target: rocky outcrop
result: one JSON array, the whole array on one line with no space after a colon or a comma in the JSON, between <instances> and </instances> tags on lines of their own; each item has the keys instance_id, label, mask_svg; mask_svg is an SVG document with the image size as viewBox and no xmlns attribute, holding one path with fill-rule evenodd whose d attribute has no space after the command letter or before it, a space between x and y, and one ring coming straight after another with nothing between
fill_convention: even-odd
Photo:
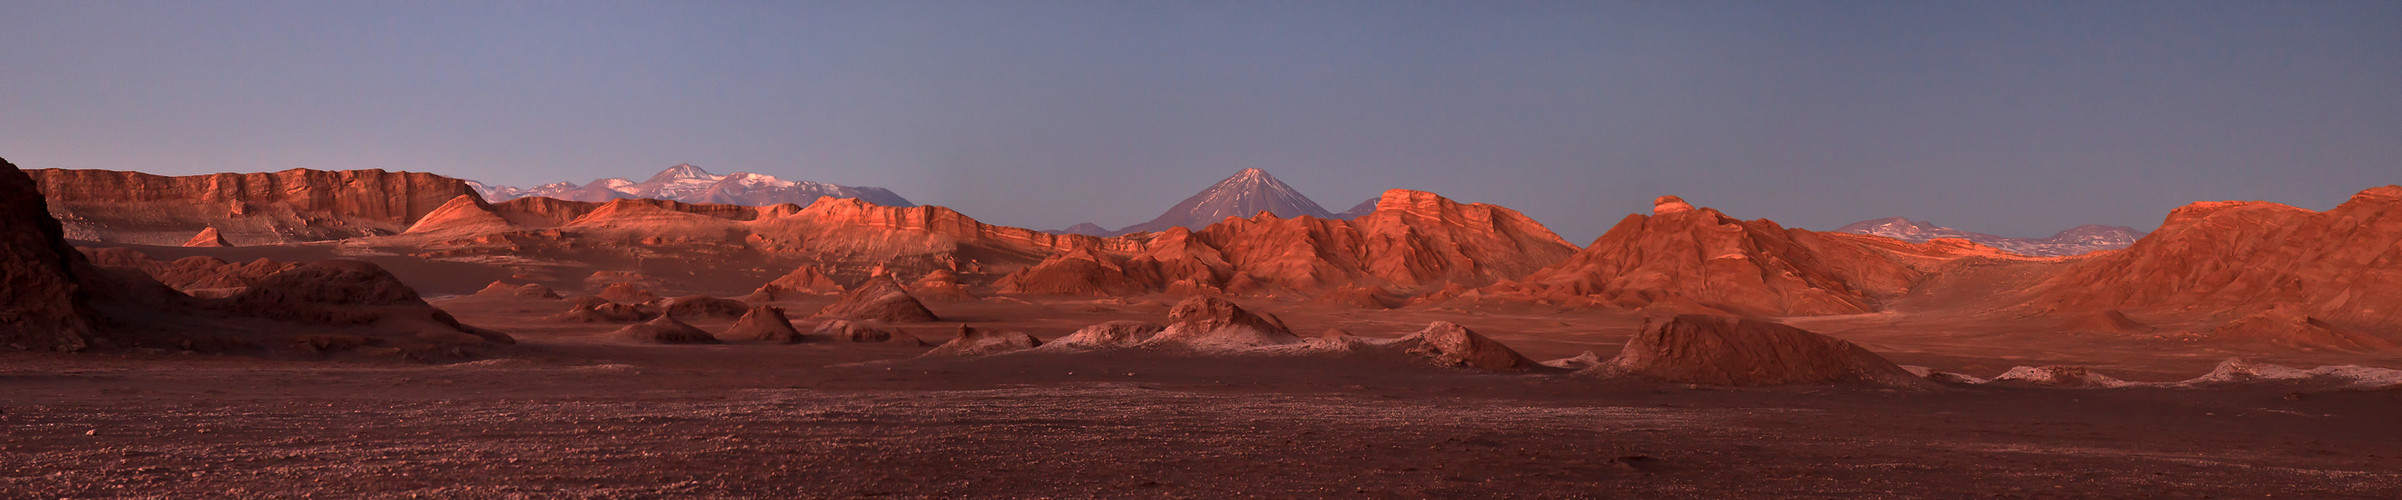
<instances>
[{"instance_id":1,"label":"rocky outcrop","mask_svg":"<svg viewBox=\"0 0 2402 500\"><path fill-rule=\"evenodd\" d=\"M421 217L402 233L406 234L429 235L469 235L508 231L519 227L502 216L491 205L474 195L458 195Z\"/></svg>"},{"instance_id":2,"label":"rocky outcrop","mask_svg":"<svg viewBox=\"0 0 2402 500\"><path fill-rule=\"evenodd\" d=\"M1031 349L1041 346L1042 342L1023 332L1009 331L1005 332L987 330L961 325L957 336L927 352L922 356L933 357L955 357L984 356Z\"/></svg>"},{"instance_id":3,"label":"rocky outcrop","mask_svg":"<svg viewBox=\"0 0 2402 500\"><path fill-rule=\"evenodd\" d=\"M1507 346L1459 325L1437 320L1422 330L1396 340L1392 345L1402 348L1405 352L1428 359L1439 365L1490 371L1516 372L1530 370L1540 365Z\"/></svg>"},{"instance_id":4,"label":"rocky outcrop","mask_svg":"<svg viewBox=\"0 0 2402 500\"><path fill-rule=\"evenodd\" d=\"M783 308L768 306L757 306L749 309L723 334L726 338L734 340L763 341L789 344L805 342L806 338L792 325Z\"/></svg>"},{"instance_id":5,"label":"rocky outcrop","mask_svg":"<svg viewBox=\"0 0 2402 500\"><path fill-rule=\"evenodd\" d=\"M1755 386L1792 384L1855 383L1904 387L1924 387L1931 384L1883 358L1853 344L1778 323L1759 320L1709 315L1680 315L1668 320L1651 324L1628 342L1619 355L1602 365L1580 372L1598 375L1633 377L1670 382L1726 386Z\"/></svg>"},{"instance_id":6,"label":"rocky outcrop","mask_svg":"<svg viewBox=\"0 0 2402 500\"><path fill-rule=\"evenodd\" d=\"M1252 313L1225 299L1197 296L1180 301L1170 312L1170 323L1160 332L1137 346L1179 348L1203 351L1234 351L1257 347L1297 343L1301 340L1275 317Z\"/></svg>"},{"instance_id":7,"label":"rocky outcrop","mask_svg":"<svg viewBox=\"0 0 2402 500\"><path fill-rule=\"evenodd\" d=\"M184 247L232 247L233 245L223 238L219 231L213 227L208 227L180 245Z\"/></svg>"},{"instance_id":8,"label":"rocky outcrop","mask_svg":"<svg viewBox=\"0 0 2402 500\"><path fill-rule=\"evenodd\" d=\"M1665 309L1670 312L1729 313L1772 316L1848 314L1880 310L1883 301L1903 294L1923 273L1877 248L1856 243L1851 235L1829 235L1782 227L1769 220L1740 221L1708 208L1695 208L1676 197L1661 197L1653 215L1630 215L1575 256L1532 274L1507 288L1545 300L1567 302L1582 300L1613 307Z\"/></svg>"},{"instance_id":9,"label":"rocky outcrop","mask_svg":"<svg viewBox=\"0 0 2402 500\"><path fill-rule=\"evenodd\" d=\"M1165 329L1164 325L1143 321L1121 320L1106 322L1085 327L1069 335L1057 339L1044 345L1047 349L1064 350L1081 350L1131 347L1145 342Z\"/></svg>"},{"instance_id":10,"label":"rocky outcrop","mask_svg":"<svg viewBox=\"0 0 2402 500\"><path fill-rule=\"evenodd\" d=\"M671 344L708 344L721 343L718 339L707 332L676 320L672 316L662 315L647 322L629 325L609 334L616 338L646 343Z\"/></svg>"},{"instance_id":11,"label":"rocky outcrop","mask_svg":"<svg viewBox=\"0 0 2402 500\"><path fill-rule=\"evenodd\" d=\"M641 286L628 282L619 282L607 286L595 296L612 302L634 304L649 303L663 299Z\"/></svg>"},{"instance_id":12,"label":"rocky outcrop","mask_svg":"<svg viewBox=\"0 0 2402 500\"><path fill-rule=\"evenodd\" d=\"M2158 229L2125 249L2077 260L2028 291L2027 305L2043 313L2067 315L2114 309L2179 321L2233 321L2284 307L2296 318L2314 318L2332 327L2390 334L2402 332L2402 185L2366 189L2330 211L2318 212L2268 202L2208 202L2191 204L2173 211Z\"/></svg>"},{"instance_id":13,"label":"rocky outcrop","mask_svg":"<svg viewBox=\"0 0 2402 500\"><path fill-rule=\"evenodd\" d=\"M694 295L668 299L662 306L664 313L681 319L702 318L736 318L747 314L752 308L743 301L699 295Z\"/></svg>"},{"instance_id":14,"label":"rocky outcrop","mask_svg":"<svg viewBox=\"0 0 2402 500\"><path fill-rule=\"evenodd\" d=\"M462 325L450 315L424 302L416 292L380 266L363 261L347 260L326 260L301 265L263 278L216 306L245 316L274 318L314 325L368 325L387 326L423 334L427 332L469 334L489 342L506 344L515 342L504 334Z\"/></svg>"},{"instance_id":15,"label":"rocky outcrop","mask_svg":"<svg viewBox=\"0 0 2402 500\"><path fill-rule=\"evenodd\" d=\"M93 312L79 283L78 267L85 267L82 254L65 244L60 222L52 218L34 179L5 160L0 160L0 346L15 349L74 351L88 347L98 334Z\"/></svg>"},{"instance_id":16,"label":"rocky outcrop","mask_svg":"<svg viewBox=\"0 0 2402 500\"><path fill-rule=\"evenodd\" d=\"M29 172L57 215L76 238L106 242L174 245L205 229L214 228L232 240L266 243L317 241L398 233L456 196L475 194L463 181L431 174L374 170L331 171L298 169L269 173L228 173L172 177L122 171L41 169Z\"/></svg>"},{"instance_id":17,"label":"rocky outcrop","mask_svg":"<svg viewBox=\"0 0 2402 500\"><path fill-rule=\"evenodd\" d=\"M816 266L806 265L795 268L790 272L757 288L750 297L754 300L767 301L787 300L804 296L838 294L843 292L842 287L828 276L822 273Z\"/></svg>"},{"instance_id":18,"label":"rocky outcrop","mask_svg":"<svg viewBox=\"0 0 2402 500\"><path fill-rule=\"evenodd\" d=\"M895 342L912 345L925 346L925 342L904 332L856 321L840 320L830 320L822 323L812 331L811 335L839 341L866 343Z\"/></svg>"},{"instance_id":19,"label":"rocky outcrop","mask_svg":"<svg viewBox=\"0 0 2402 500\"><path fill-rule=\"evenodd\" d=\"M841 299L821 310L816 316L825 318L894 323L931 322L939 319L903 287L886 275L871 278L845 294Z\"/></svg>"}]
</instances>

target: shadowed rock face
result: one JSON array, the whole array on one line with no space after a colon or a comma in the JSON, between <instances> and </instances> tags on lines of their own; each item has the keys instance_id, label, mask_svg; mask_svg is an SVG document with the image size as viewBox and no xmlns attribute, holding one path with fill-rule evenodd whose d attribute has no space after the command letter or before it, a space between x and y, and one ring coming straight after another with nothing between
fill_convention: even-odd
<instances>
[{"instance_id":1,"label":"shadowed rock face","mask_svg":"<svg viewBox=\"0 0 2402 500\"><path fill-rule=\"evenodd\" d=\"M93 315L79 289L74 269L83 262L83 255L64 244L62 225L52 217L43 197L32 178L12 164L0 159L0 348L72 351L85 348L94 334Z\"/></svg>"},{"instance_id":2,"label":"shadowed rock face","mask_svg":"<svg viewBox=\"0 0 2402 500\"><path fill-rule=\"evenodd\" d=\"M1819 383L1860 383L1921 388L1930 384L1883 358L1850 343L1781 324L1759 320L1707 315L1679 315L1667 321L1653 324L1628 342L1620 355L1601 366L1590 368L1585 372L1608 376L1631 376L1671 382L1729 386L1751 386Z\"/></svg>"},{"instance_id":3,"label":"shadowed rock face","mask_svg":"<svg viewBox=\"0 0 2402 500\"><path fill-rule=\"evenodd\" d=\"M180 245L186 247L229 247L234 246L225 240L216 228L210 226Z\"/></svg>"},{"instance_id":4,"label":"shadowed rock face","mask_svg":"<svg viewBox=\"0 0 2402 500\"><path fill-rule=\"evenodd\" d=\"M818 313L819 317L894 323L925 322L937 321L936 316L904 288L888 276L878 276L867 281Z\"/></svg>"}]
</instances>

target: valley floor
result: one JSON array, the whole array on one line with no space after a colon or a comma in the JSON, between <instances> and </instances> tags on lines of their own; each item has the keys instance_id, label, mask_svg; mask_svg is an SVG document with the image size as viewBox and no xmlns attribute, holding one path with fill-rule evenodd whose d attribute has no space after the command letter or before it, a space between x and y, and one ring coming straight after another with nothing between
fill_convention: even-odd
<instances>
[{"instance_id":1,"label":"valley floor","mask_svg":"<svg viewBox=\"0 0 2402 500\"><path fill-rule=\"evenodd\" d=\"M1969 387L1929 394L1825 387L1732 390L1606 382L1555 375L1504 375L1279 358L1124 358L1089 364L1026 355L999 362L866 362L910 355L915 349L872 345L639 346L532 336L514 357L445 365L366 361L294 361L186 355L0 355L0 497L1129 497L1845 497L2215 497L2396 498L2402 491L2402 390L2292 394L2275 388L2087 390Z\"/></svg>"}]
</instances>

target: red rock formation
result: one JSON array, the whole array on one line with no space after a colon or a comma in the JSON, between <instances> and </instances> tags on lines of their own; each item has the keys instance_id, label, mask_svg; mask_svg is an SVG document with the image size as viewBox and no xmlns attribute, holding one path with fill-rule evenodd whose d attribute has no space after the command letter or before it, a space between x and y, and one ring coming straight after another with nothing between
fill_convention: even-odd
<instances>
[{"instance_id":1,"label":"red rock formation","mask_svg":"<svg viewBox=\"0 0 2402 500\"><path fill-rule=\"evenodd\" d=\"M1045 345L1063 349L1096 349L1130 347L1146 341L1165 329L1164 325L1141 321L1122 320L1101 323L1085 327L1067 336L1057 339Z\"/></svg>"},{"instance_id":2,"label":"red rock formation","mask_svg":"<svg viewBox=\"0 0 2402 500\"><path fill-rule=\"evenodd\" d=\"M749 309L723 334L727 338L737 340L765 341L790 344L803 342L807 339L795 329L782 308L769 306L758 306Z\"/></svg>"},{"instance_id":3,"label":"red rock formation","mask_svg":"<svg viewBox=\"0 0 2402 500\"><path fill-rule=\"evenodd\" d=\"M783 276L769 282L756 289L751 297L756 300L767 301L785 300L807 295L840 294L843 290L840 285L820 271L816 266L805 265L797 268Z\"/></svg>"},{"instance_id":4,"label":"red rock formation","mask_svg":"<svg viewBox=\"0 0 2402 500\"><path fill-rule=\"evenodd\" d=\"M836 302L825 307L816 315L825 318L883 322L888 323L931 322L939 319L903 287L886 275L871 278L846 294Z\"/></svg>"},{"instance_id":5,"label":"red rock formation","mask_svg":"<svg viewBox=\"0 0 2402 500\"><path fill-rule=\"evenodd\" d=\"M1774 322L1709 315L1679 315L1670 320L1646 326L1644 331L1628 341L1620 355L1605 364L1582 372L1608 376L1631 376L1671 382L1729 386L1745 386L1820 383L1867 383L1883 385L1921 387L1930 384L1888 361L1853 344Z\"/></svg>"},{"instance_id":6,"label":"red rock formation","mask_svg":"<svg viewBox=\"0 0 2402 500\"><path fill-rule=\"evenodd\" d=\"M613 337L645 343L676 344L708 344L721 343L718 339L707 332L676 320L672 316L662 315L650 321L626 326L611 333Z\"/></svg>"},{"instance_id":7,"label":"red rock formation","mask_svg":"<svg viewBox=\"0 0 2402 500\"><path fill-rule=\"evenodd\" d=\"M1454 323L1435 321L1420 331L1396 340L1393 345L1403 348L1407 353L1427 358L1440 365L1491 371L1526 371L1539 365L1503 344Z\"/></svg>"},{"instance_id":8,"label":"red rock formation","mask_svg":"<svg viewBox=\"0 0 2402 500\"><path fill-rule=\"evenodd\" d=\"M959 282L958 274L948 270L937 269L927 274L911 284L909 288L912 295L925 300L940 302L972 302L980 299L967 291L967 287Z\"/></svg>"},{"instance_id":9,"label":"red rock formation","mask_svg":"<svg viewBox=\"0 0 2402 500\"><path fill-rule=\"evenodd\" d=\"M1827 234L1784 228L1768 220L1740 221L1709 208L1694 208L1673 196L1660 198L1654 215L1630 215L1577 255L1528 276L1511 288L1553 300L1585 299L1612 306L1629 308L1666 307L1675 310L1713 311L1763 315L1817 315L1859 313L1877 310L1882 300L1901 295L1921 274L1892 255L1862 243L1871 237ZM1896 249L1910 244L1877 237Z\"/></svg>"},{"instance_id":10,"label":"red rock formation","mask_svg":"<svg viewBox=\"0 0 2402 500\"><path fill-rule=\"evenodd\" d=\"M635 304L654 302L662 299L648 290L629 282L620 282L608 286L595 296L613 302Z\"/></svg>"},{"instance_id":11,"label":"red rock formation","mask_svg":"<svg viewBox=\"0 0 2402 500\"><path fill-rule=\"evenodd\" d=\"M674 298L667 300L662 307L665 314L681 319L694 318L736 318L744 315L751 310L749 305L737 300L698 295Z\"/></svg>"},{"instance_id":12,"label":"red rock formation","mask_svg":"<svg viewBox=\"0 0 2402 500\"><path fill-rule=\"evenodd\" d=\"M214 227L208 227L180 245L184 247L233 247Z\"/></svg>"},{"instance_id":13,"label":"red rock formation","mask_svg":"<svg viewBox=\"0 0 2402 500\"><path fill-rule=\"evenodd\" d=\"M2064 315L2109 308L2143 312L2148 316L2206 321L2238 319L2284 305L2301 317L2315 318L2338 328L2388 333L2402 332L2402 185L2364 190L2330 211L2318 212L2267 202L2211 202L2190 204L2171 213L2159 229L2125 249L2097 254L2077 261L2031 289L2029 304L2040 310Z\"/></svg>"},{"instance_id":14,"label":"red rock formation","mask_svg":"<svg viewBox=\"0 0 2402 500\"><path fill-rule=\"evenodd\" d=\"M474 195L458 195L426 214L405 230L403 234L450 234L454 235L481 234L514 230L520 227L496 213L493 207Z\"/></svg>"},{"instance_id":15,"label":"red rock formation","mask_svg":"<svg viewBox=\"0 0 2402 500\"><path fill-rule=\"evenodd\" d=\"M1025 333L1013 331L1003 332L980 329L965 325L961 325L957 336L922 355L928 357L945 357L985 356L1030 349L1043 345L1041 341Z\"/></svg>"},{"instance_id":16,"label":"red rock formation","mask_svg":"<svg viewBox=\"0 0 2402 500\"><path fill-rule=\"evenodd\" d=\"M40 169L30 172L55 211L68 220L75 237L99 241L172 245L208 227L247 242L314 241L396 233L454 197L474 194L465 182L432 174L375 170L330 171L295 169L272 173L218 174L171 177L121 171Z\"/></svg>"},{"instance_id":17,"label":"red rock formation","mask_svg":"<svg viewBox=\"0 0 2402 500\"><path fill-rule=\"evenodd\" d=\"M1295 343L1301 340L1275 317L1252 313L1227 300L1211 297L1190 297L1178 303L1170 312L1171 323L1162 331L1138 345L1142 347L1161 347L1184 348L1205 351L1237 350L1254 347Z\"/></svg>"}]
</instances>

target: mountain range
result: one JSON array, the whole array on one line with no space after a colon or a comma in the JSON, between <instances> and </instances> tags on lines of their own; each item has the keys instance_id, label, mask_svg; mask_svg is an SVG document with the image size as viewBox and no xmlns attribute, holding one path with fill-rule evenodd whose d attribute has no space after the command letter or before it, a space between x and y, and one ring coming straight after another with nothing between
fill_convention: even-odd
<instances>
[{"instance_id":1,"label":"mountain range","mask_svg":"<svg viewBox=\"0 0 2402 500\"><path fill-rule=\"evenodd\" d=\"M858 199L879 205L902 207L915 206L911 202L884 188L848 186L808 181L790 181L763 174L743 172L719 176L691 164L680 164L668 168L639 183L622 178L600 179L582 186L568 181L525 188L468 182L486 201L497 202L526 197L544 197L575 201L603 202L615 199L642 198L688 202L759 206L786 203L806 205L823 196Z\"/></svg>"},{"instance_id":2,"label":"mountain range","mask_svg":"<svg viewBox=\"0 0 2402 500\"><path fill-rule=\"evenodd\" d=\"M2145 234L2126 226L2083 225L2062 231L2046 238L2014 238L1962 230L1936 225L1927 221L1915 221L1902 217L1889 217L1858 222L1840 227L1837 232L1882 236L1912 242L1921 243L1940 238L1959 238L2023 255L2036 256L2067 256L2128 247Z\"/></svg>"}]
</instances>

